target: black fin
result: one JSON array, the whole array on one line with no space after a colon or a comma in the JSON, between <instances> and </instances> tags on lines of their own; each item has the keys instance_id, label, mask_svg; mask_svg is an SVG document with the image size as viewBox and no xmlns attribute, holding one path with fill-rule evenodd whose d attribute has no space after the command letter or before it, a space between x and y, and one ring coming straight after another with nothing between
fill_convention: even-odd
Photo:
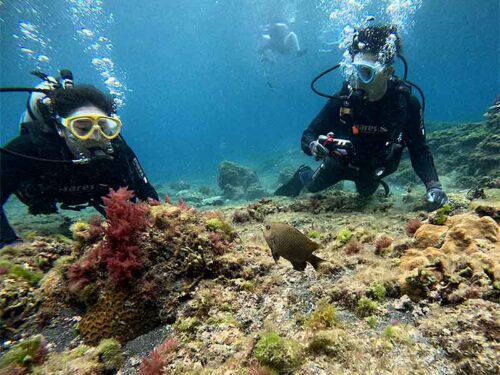
<instances>
[{"instance_id":1,"label":"black fin","mask_svg":"<svg viewBox=\"0 0 500 375\"><path fill-rule=\"evenodd\" d=\"M388 197L390 193L390 189L388 185L385 181L381 180L379 182L382 186L384 189L385 197Z\"/></svg>"},{"instance_id":2,"label":"black fin","mask_svg":"<svg viewBox=\"0 0 500 375\"><path fill-rule=\"evenodd\" d=\"M303 169L308 167L302 164L294 174L290 180L277 189L274 193L275 196L280 196L295 197L299 195L303 187L300 177L300 175Z\"/></svg>"},{"instance_id":3,"label":"black fin","mask_svg":"<svg viewBox=\"0 0 500 375\"><path fill-rule=\"evenodd\" d=\"M304 271L307 265L306 261L301 262L299 261L290 261L292 264L294 269L298 271Z\"/></svg>"},{"instance_id":4,"label":"black fin","mask_svg":"<svg viewBox=\"0 0 500 375\"><path fill-rule=\"evenodd\" d=\"M318 257L313 254L312 253L308 260L309 262L314 268L317 271L320 264L321 263L326 261Z\"/></svg>"},{"instance_id":5,"label":"black fin","mask_svg":"<svg viewBox=\"0 0 500 375\"><path fill-rule=\"evenodd\" d=\"M276 254L277 253L272 252L272 256L275 262L276 264L280 258L280 255Z\"/></svg>"}]
</instances>

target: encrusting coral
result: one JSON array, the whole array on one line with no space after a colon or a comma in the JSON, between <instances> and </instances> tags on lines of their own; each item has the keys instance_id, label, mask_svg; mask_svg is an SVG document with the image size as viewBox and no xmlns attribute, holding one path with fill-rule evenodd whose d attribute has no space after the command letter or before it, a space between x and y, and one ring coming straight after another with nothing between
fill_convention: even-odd
<instances>
[{"instance_id":1,"label":"encrusting coral","mask_svg":"<svg viewBox=\"0 0 500 375\"><path fill-rule=\"evenodd\" d=\"M400 278L401 290L412 298L417 300L431 296L449 303L457 303L470 298L480 298L498 300L499 296L494 284L500 279L500 270L498 266L500 258L500 246L498 234L498 225L494 220L487 216L480 218L471 214L462 214L448 217L444 225L423 224L415 233L415 243L417 247L407 250L401 258L400 266L401 272Z\"/></svg>"}]
</instances>

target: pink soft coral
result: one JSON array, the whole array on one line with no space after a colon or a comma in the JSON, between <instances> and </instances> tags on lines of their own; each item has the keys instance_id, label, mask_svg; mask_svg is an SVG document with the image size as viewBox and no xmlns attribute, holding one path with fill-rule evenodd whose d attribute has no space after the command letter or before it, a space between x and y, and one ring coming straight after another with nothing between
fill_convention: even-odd
<instances>
[{"instance_id":1,"label":"pink soft coral","mask_svg":"<svg viewBox=\"0 0 500 375\"><path fill-rule=\"evenodd\" d=\"M144 203L135 203L130 200L134 197L134 193L126 188L120 188L116 191L111 189L107 197L102 197L105 205L107 225L100 226L93 222L96 233L99 226L105 238L82 259L71 266L68 272L68 277L74 291L79 290L92 282L94 272L104 266L108 273L109 277L115 284L123 286L126 282L135 278L143 267L137 244L137 234L150 222L147 214L149 207Z\"/></svg>"},{"instance_id":2,"label":"pink soft coral","mask_svg":"<svg viewBox=\"0 0 500 375\"><path fill-rule=\"evenodd\" d=\"M106 208L107 227L104 229L105 237L99 248L99 255L101 262L105 263L111 279L118 284L123 284L129 280L133 279L143 266L142 260L140 258L136 241L136 235L140 231L148 224L149 220L147 215L148 207L146 203L134 203L130 201L134 196L134 193L126 188L120 188L116 191L110 189L109 195L102 198Z\"/></svg>"},{"instance_id":3,"label":"pink soft coral","mask_svg":"<svg viewBox=\"0 0 500 375\"><path fill-rule=\"evenodd\" d=\"M140 367L137 375L163 375L163 368L172 360L173 356L178 344L176 340L171 339L166 341L157 348L151 352L148 358L143 359Z\"/></svg>"},{"instance_id":4,"label":"pink soft coral","mask_svg":"<svg viewBox=\"0 0 500 375\"><path fill-rule=\"evenodd\" d=\"M95 260L90 257L87 257L81 261L75 263L70 266L67 272L69 290L74 293L79 291L83 289L87 285L91 284L95 276L96 268L96 264Z\"/></svg>"}]
</instances>

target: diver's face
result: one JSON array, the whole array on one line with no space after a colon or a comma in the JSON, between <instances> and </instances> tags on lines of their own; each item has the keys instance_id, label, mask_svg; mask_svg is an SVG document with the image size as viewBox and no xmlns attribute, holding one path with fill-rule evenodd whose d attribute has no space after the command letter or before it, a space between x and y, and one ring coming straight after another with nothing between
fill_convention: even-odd
<instances>
[{"instance_id":1,"label":"diver's face","mask_svg":"<svg viewBox=\"0 0 500 375\"><path fill-rule=\"evenodd\" d=\"M111 146L110 141L104 137L102 135L100 131L93 131L87 139L81 139L77 137L65 126L60 126L58 130L59 135L64 139L68 147L75 157L83 155L87 157L91 157L95 154L96 150L109 150ZM92 105L90 105L81 107L70 113L67 117L68 118L76 116L97 115L108 116L105 112L98 108ZM81 129L82 133L86 129ZM79 125L75 125L76 129ZM85 124L81 125L85 127Z\"/></svg>"},{"instance_id":2,"label":"diver's face","mask_svg":"<svg viewBox=\"0 0 500 375\"><path fill-rule=\"evenodd\" d=\"M80 143L84 147L94 147L98 145L107 141L107 139L102 136L101 132L97 131L93 131L88 139L83 140L76 137L67 129L63 128L59 135L67 139L71 139ZM70 113L67 117L68 118L76 116L94 115L98 115L107 116L105 112L98 108L92 105L88 105L79 108Z\"/></svg>"},{"instance_id":3,"label":"diver's face","mask_svg":"<svg viewBox=\"0 0 500 375\"><path fill-rule=\"evenodd\" d=\"M355 72L354 84L355 88L363 90L366 94L369 101L376 101L382 98L385 94L387 90L387 84L394 71L392 66L385 66L378 61L376 55L369 53L359 53L354 56L353 61Z\"/></svg>"}]
</instances>

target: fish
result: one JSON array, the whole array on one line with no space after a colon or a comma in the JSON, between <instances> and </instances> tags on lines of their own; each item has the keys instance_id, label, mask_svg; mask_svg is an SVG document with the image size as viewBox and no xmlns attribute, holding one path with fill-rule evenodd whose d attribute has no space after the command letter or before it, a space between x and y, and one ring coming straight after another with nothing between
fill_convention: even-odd
<instances>
[{"instance_id":1,"label":"fish","mask_svg":"<svg viewBox=\"0 0 500 375\"><path fill-rule=\"evenodd\" d=\"M272 222L264 224L264 237L271 251L273 258L276 262L282 257L290 261L296 271L304 271L309 262L317 271L320 263L325 261L312 253L322 246L313 241L294 227L284 223Z\"/></svg>"}]
</instances>

